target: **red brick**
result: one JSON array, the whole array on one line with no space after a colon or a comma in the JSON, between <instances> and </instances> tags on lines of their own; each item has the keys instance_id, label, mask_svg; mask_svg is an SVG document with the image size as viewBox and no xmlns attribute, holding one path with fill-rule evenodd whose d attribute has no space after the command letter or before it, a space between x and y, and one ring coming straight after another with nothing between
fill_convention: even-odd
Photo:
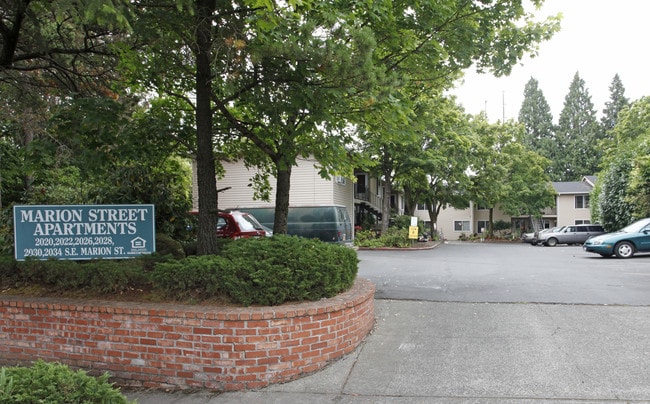
<instances>
[{"instance_id":1,"label":"red brick","mask_svg":"<svg viewBox=\"0 0 650 404\"><path fill-rule=\"evenodd\" d=\"M33 302L11 297L0 300L0 349L3 361L28 364L35 356L52 361L57 360L78 367L110 372L119 385L177 389L196 388L215 388L221 390L265 387L270 383L290 380L323 367L328 361L352 351L374 325L374 286L367 280L358 280L351 290L329 300L264 308L227 308L140 304L131 308L125 304L46 301Z\"/></svg>"}]
</instances>

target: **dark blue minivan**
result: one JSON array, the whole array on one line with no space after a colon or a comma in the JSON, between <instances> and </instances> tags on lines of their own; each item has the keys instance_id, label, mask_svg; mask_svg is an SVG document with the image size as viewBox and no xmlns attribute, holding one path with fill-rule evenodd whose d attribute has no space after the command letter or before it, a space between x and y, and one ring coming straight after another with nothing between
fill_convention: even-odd
<instances>
[{"instance_id":1,"label":"dark blue minivan","mask_svg":"<svg viewBox=\"0 0 650 404\"><path fill-rule=\"evenodd\" d=\"M327 206L290 206L288 211L287 230L287 234L308 238L316 238L322 241L329 242L344 243L352 243L352 225L347 210L344 206L332 205ZM238 210L252 214L261 224L273 229L275 211L275 207L237 207Z\"/></svg>"}]
</instances>

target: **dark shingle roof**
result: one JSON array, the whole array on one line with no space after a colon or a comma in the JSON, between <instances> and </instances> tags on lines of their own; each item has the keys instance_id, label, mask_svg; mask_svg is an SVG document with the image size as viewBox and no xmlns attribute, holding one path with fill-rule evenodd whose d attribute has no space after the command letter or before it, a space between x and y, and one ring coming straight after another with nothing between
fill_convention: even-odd
<instances>
[{"instance_id":1,"label":"dark shingle roof","mask_svg":"<svg viewBox=\"0 0 650 404\"><path fill-rule=\"evenodd\" d=\"M587 183L583 181L578 181L574 182L552 182L553 187L558 194L586 194L591 192L592 186Z\"/></svg>"}]
</instances>

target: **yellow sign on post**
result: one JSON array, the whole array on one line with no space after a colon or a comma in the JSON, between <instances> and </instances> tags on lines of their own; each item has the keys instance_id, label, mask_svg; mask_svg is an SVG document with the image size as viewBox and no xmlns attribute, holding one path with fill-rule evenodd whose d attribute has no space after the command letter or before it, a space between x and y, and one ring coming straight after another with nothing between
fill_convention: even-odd
<instances>
[{"instance_id":1,"label":"yellow sign on post","mask_svg":"<svg viewBox=\"0 0 650 404\"><path fill-rule=\"evenodd\" d=\"M418 226L409 226L409 239L418 239Z\"/></svg>"}]
</instances>

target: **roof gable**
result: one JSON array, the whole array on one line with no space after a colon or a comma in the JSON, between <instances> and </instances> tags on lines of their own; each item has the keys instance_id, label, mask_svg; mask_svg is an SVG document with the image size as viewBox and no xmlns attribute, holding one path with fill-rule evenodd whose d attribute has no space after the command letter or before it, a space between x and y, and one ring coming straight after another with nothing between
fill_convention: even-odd
<instances>
[{"instance_id":1,"label":"roof gable","mask_svg":"<svg viewBox=\"0 0 650 404\"><path fill-rule=\"evenodd\" d=\"M555 190L559 195L564 194L587 194L591 192L594 187L597 177L595 176L584 176L582 181L566 182L553 182L552 185Z\"/></svg>"}]
</instances>

